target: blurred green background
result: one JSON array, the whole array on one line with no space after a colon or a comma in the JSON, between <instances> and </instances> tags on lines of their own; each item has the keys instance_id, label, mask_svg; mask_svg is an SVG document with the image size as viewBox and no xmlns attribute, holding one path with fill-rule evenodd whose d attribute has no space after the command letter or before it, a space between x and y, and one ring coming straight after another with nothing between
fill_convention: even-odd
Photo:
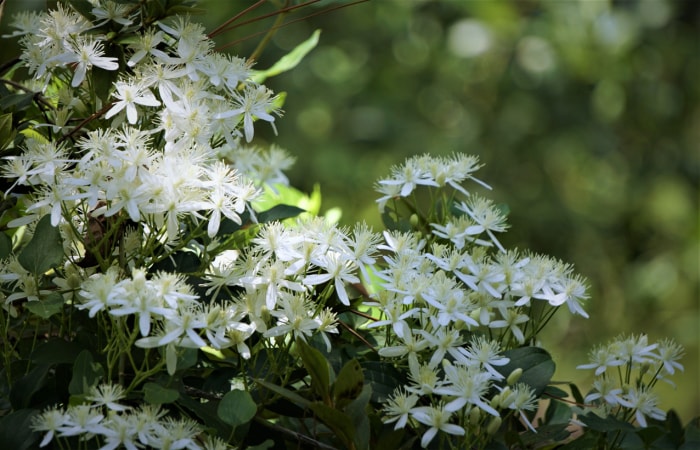
<instances>
[{"instance_id":1,"label":"blurred green background","mask_svg":"<svg viewBox=\"0 0 700 450\"><path fill-rule=\"evenodd\" d=\"M557 379L575 381L585 390L591 378L574 367L585 362L589 348L622 333L647 333L652 341L669 336L686 346L685 372L675 377L677 388L661 383L662 409L676 408L684 422L700 414L700 326L698 181L700 173L700 12L699 2L662 0L481 0L375 0L339 9L350 1L323 1L287 14L282 20L291 23L279 29L258 59L257 68L266 68L317 29L322 29L320 45L293 71L267 81L272 90L288 92L284 117L277 122L277 138L262 124L259 143L275 142L299 158L290 176L293 185L309 192L320 182L324 208L341 207L343 225L362 220L381 227L372 184L394 165L415 154L449 155L455 151L478 155L485 165L479 177L495 188L490 197L509 205L511 230L502 238L503 245L546 253L572 263L591 281L590 319L573 318L563 310L543 341L558 363ZM216 38L218 44L243 57L250 54L263 37L255 34L272 26L275 16L238 26ZM237 0L202 0L206 13L198 18L210 30L254 2ZM239 18L237 25L275 10L272 1ZM6 10L30 2L10 0Z\"/></svg>"}]
</instances>

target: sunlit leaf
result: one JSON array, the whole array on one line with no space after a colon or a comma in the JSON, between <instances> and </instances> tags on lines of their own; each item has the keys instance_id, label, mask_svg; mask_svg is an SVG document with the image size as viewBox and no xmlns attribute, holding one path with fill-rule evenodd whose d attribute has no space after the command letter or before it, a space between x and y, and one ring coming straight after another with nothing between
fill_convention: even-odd
<instances>
[{"instance_id":1,"label":"sunlit leaf","mask_svg":"<svg viewBox=\"0 0 700 450\"><path fill-rule=\"evenodd\" d=\"M262 71L252 71L252 74L251 78L257 83L262 83L268 78L290 70L297 66L301 61L318 43L320 35L320 30L315 30L311 37L294 48L292 51L281 58L271 67Z\"/></svg>"}]
</instances>

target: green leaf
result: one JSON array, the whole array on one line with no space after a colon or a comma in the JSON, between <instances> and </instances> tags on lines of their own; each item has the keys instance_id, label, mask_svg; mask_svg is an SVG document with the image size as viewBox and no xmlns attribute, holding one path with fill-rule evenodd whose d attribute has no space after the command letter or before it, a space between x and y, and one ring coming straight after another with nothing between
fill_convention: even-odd
<instances>
[{"instance_id":1,"label":"green leaf","mask_svg":"<svg viewBox=\"0 0 700 450\"><path fill-rule=\"evenodd\" d=\"M149 382L144 385L144 400L150 404L156 405L172 403L178 400L180 396L178 390L166 388L157 383Z\"/></svg>"},{"instance_id":2,"label":"green leaf","mask_svg":"<svg viewBox=\"0 0 700 450\"><path fill-rule=\"evenodd\" d=\"M19 409L28 407L31 403L32 396L43 387L49 374L50 366L46 364L42 364L36 366L28 373L18 380L14 381L9 396L10 401L14 409Z\"/></svg>"},{"instance_id":3,"label":"green leaf","mask_svg":"<svg viewBox=\"0 0 700 450\"><path fill-rule=\"evenodd\" d=\"M266 70L260 71L252 71L252 80L257 83L262 83L268 78L290 70L298 65L301 61L318 43L320 35L320 30L316 29L311 37L297 46L289 53L281 58L271 67Z\"/></svg>"},{"instance_id":4,"label":"green leaf","mask_svg":"<svg viewBox=\"0 0 700 450\"><path fill-rule=\"evenodd\" d=\"M356 431L352 420L348 415L321 402L311 402L310 409L315 413L316 417L329 427L344 443L346 448L353 448L354 444Z\"/></svg>"},{"instance_id":5,"label":"green leaf","mask_svg":"<svg viewBox=\"0 0 700 450\"><path fill-rule=\"evenodd\" d=\"M257 411L257 406L249 392L242 390L233 390L224 395L217 408L217 414L222 421L235 428L248 422L254 418Z\"/></svg>"},{"instance_id":6,"label":"green leaf","mask_svg":"<svg viewBox=\"0 0 700 450\"><path fill-rule=\"evenodd\" d=\"M0 441L3 449L24 450L33 448L40 436L39 434L34 432L31 427L33 417L40 412L33 409L20 409L0 418Z\"/></svg>"},{"instance_id":7,"label":"green leaf","mask_svg":"<svg viewBox=\"0 0 700 450\"><path fill-rule=\"evenodd\" d=\"M261 443L253 446L247 446L246 449L249 450L267 450L273 447L274 447L274 441L273 441L269 439Z\"/></svg>"},{"instance_id":8,"label":"green leaf","mask_svg":"<svg viewBox=\"0 0 700 450\"><path fill-rule=\"evenodd\" d=\"M69 385L69 393L72 395L79 395L87 393L88 389L96 385L103 376L102 366L98 363L93 362L93 358L91 354L88 350L83 350L77 357L73 367L73 375Z\"/></svg>"},{"instance_id":9,"label":"green leaf","mask_svg":"<svg viewBox=\"0 0 700 450\"><path fill-rule=\"evenodd\" d=\"M34 234L31 240L18 256L19 263L28 271L36 275L40 275L52 268L61 264L64 258L64 254L61 236L58 228L51 225L51 220L50 215L45 215L38 223Z\"/></svg>"},{"instance_id":10,"label":"green leaf","mask_svg":"<svg viewBox=\"0 0 700 450\"><path fill-rule=\"evenodd\" d=\"M31 360L38 364L73 364L76 360L83 348L74 342L70 341L65 341L61 339L53 339L38 346L31 354Z\"/></svg>"},{"instance_id":11,"label":"green leaf","mask_svg":"<svg viewBox=\"0 0 700 450\"><path fill-rule=\"evenodd\" d=\"M584 398L579 389L574 383L569 383L569 385L572 395L573 396L575 401L579 404L584 404Z\"/></svg>"},{"instance_id":12,"label":"green leaf","mask_svg":"<svg viewBox=\"0 0 700 450\"><path fill-rule=\"evenodd\" d=\"M295 341L304 366L311 377L311 382L312 388L316 391L317 395L323 399L324 403L330 405L330 367L325 357L316 349L310 346L301 339L297 338Z\"/></svg>"},{"instance_id":13,"label":"green leaf","mask_svg":"<svg viewBox=\"0 0 700 450\"><path fill-rule=\"evenodd\" d=\"M282 397L287 399L296 404L302 408L308 408L312 402L302 397L296 393L283 387L268 382L260 379L256 379L255 382L266 389L271 391Z\"/></svg>"},{"instance_id":14,"label":"green leaf","mask_svg":"<svg viewBox=\"0 0 700 450\"><path fill-rule=\"evenodd\" d=\"M561 423L569 424L570 420L572 416L572 411L570 405L560 401L555 400L551 400L546 412L546 424L563 424Z\"/></svg>"},{"instance_id":15,"label":"green leaf","mask_svg":"<svg viewBox=\"0 0 700 450\"><path fill-rule=\"evenodd\" d=\"M57 293L53 293L37 301L29 301L25 303L25 307L32 313L44 319L48 319L52 316L61 312L64 304L64 299L62 295Z\"/></svg>"},{"instance_id":16,"label":"green leaf","mask_svg":"<svg viewBox=\"0 0 700 450\"><path fill-rule=\"evenodd\" d=\"M70 6L77 12L89 20L93 20L92 12L93 6L88 0L69 0Z\"/></svg>"},{"instance_id":17,"label":"green leaf","mask_svg":"<svg viewBox=\"0 0 700 450\"><path fill-rule=\"evenodd\" d=\"M7 113L0 115L0 150L2 150L9 146L10 143L12 143L16 134L12 127L12 113Z\"/></svg>"},{"instance_id":18,"label":"green leaf","mask_svg":"<svg viewBox=\"0 0 700 450\"><path fill-rule=\"evenodd\" d=\"M566 440L572 433L566 429L570 424L567 422L565 423L561 423L538 426L536 433L528 431L519 435L522 443L526 444L526 448L539 448L539 444L547 442L560 442Z\"/></svg>"},{"instance_id":19,"label":"green leaf","mask_svg":"<svg viewBox=\"0 0 700 450\"><path fill-rule=\"evenodd\" d=\"M589 428L594 431L607 432L629 431L634 433L635 428L632 424L615 418L610 416L603 418L591 412L584 415L579 415L577 419L584 423Z\"/></svg>"},{"instance_id":20,"label":"green leaf","mask_svg":"<svg viewBox=\"0 0 700 450\"><path fill-rule=\"evenodd\" d=\"M12 242L11 238L4 233L0 231L0 259L5 259L11 254L12 250Z\"/></svg>"},{"instance_id":21,"label":"green leaf","mask_svg":"<svg viewBox=\"0 0 700 450\"><path fill-rule=\"evenodd\" d=\"M364 377L367 383L371 385L372 391L372 402L382 403L386 402L389 397L393 393L395 388L403 383L400 372L392 365L386 363L381 361L363 361L362 366L364 370Z\"/></svg>"},{"instance_id":22,"label":"green leaf","mask_svg":"<svg viewBox=\"0 0 700 450\"><path fill-rule=\"evenodd\" d=\"M295 217L304 212L305 210L295 206L282 204L273 207L268 210L258 213L257 216L259 223L264 223L274 221L280 221L286 219Z\"/></svg>"},{"instance_id":23,"label":"green leaf","mask_svg":"<svg viewBox=\"0 0 700 450\"><path fill-rule=\"evenodd\" d=\"M367 409L371 396L371 385L366 385L351 403L345 408L344 412L349 415L352 420L355 433L355 445L356 449L361 450L369 449L370 425Z\"/></svg>"},{"instance_id":24,"label":"green leaf","mask_svg":"<svg viewBox=\"0 0 700 450\"><path fill-rule=\"evenodd\" d=\"M342 408L343 406L359 396L362 392L364 383L364 377L360 363L355 358L346 363L340 371L332 388L332 395L334 404L338 408Z\"/></svg>"},{"instance_id":25,"label":"green leaf","mask_svg":"<svg viewBox=\"0 0 700 450\"><path fill-rule=\"evenodd\" d=\"M8 95L0 99L0 109L5 110L9 109L16 106L18 110L24 109L30 105L32 101L35 94L30 92L31 93L21 93Z\"/></svg>"},{"instance_id":26,"label":"green leaf","mask_svg":"<svg viewBox=\"0 0 700 450\"><path fill-rule=\"evenodd\" d=\"M523 371L519 381L528 385L535 391L535 395L539 397L548 385L555 370L555 364L548 352L542 348L536 347L522 347L505 351L503 354L510 359L509 363L496 369L507 378L510 373L520 367Z\"/></svg>"}]
</instances>

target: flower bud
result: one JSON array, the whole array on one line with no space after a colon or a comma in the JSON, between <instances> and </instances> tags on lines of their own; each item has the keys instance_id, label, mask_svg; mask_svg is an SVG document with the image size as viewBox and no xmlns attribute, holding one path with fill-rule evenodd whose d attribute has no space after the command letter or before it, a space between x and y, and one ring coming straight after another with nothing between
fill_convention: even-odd
<instances>
[{"instance_id":1,"label":"flower bud","mask_svg":"<svg viewBox=\"0 0 700 450\"><path fill-rule=\"evenodd\" d=\"M417 215L416 214L412 214L409 219L409 221L412 227L416 227L419 223L419 219Z\"/></svg>"},{"instance_id":2,"label":"flower bud","mask_svg":"<svg viewBox=\"0 0 700 450\"><path fill-rule=\"evenodd\" d=\"M487 426L486 431L488 435L494 435L499 429L502 423L502 420L500 416L497 416L492 418Z\"/></svg>"},{"instance_id":3,"label":"flower bud","mask_svg":"<svg viewBox=\"0 0 700 450\"><path fill-rule=\"evenodd\" d=\"M498 408L501 400L501 394L496 394L491 400L489 404L490 406L494 408Z\"/></svg>"},{"instance_id":4,"label":"flower bud","mask_svg":"<svg viewBox=\"0 0 700 450\"><path fill-rule=\"evenodd\" d=\"M478 407L474 407L470 410L469 415L469 421L470 425L474 426L478 425L479 422L481 418L481 413L479 408Z\"/></svg>"},{"instance_id":5,"label":"flower bud","mask_svg":"<svg viewBox=\"0 0 700 450\"><path fill-rule=\"evenodd\" d=\"M511 386L518 382L521 376L522 376L523 370L522 368L515 368L517 369L513 370L507 378L507 383L510 387Z\"/></svg>"}]
</instances>

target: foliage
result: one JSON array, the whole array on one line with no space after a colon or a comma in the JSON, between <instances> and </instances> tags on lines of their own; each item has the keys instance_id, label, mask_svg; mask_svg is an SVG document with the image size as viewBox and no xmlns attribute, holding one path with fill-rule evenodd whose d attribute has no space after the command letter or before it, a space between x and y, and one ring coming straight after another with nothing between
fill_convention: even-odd
<instances>
[{"instance_id":1,"label":"foliage","mask_svg":"<svg viewBox=\"0 0 700 450\"><path fill-rule=\"evenodd\" d=\"M478 158L461 154L411 157L375 184L386 230L379 234L362 222L346 228L307 212L299 206L318 209L319 193L306 197L289 187L285 172L295 159L276 146L264 150L250 145L261 120L274 128L284 100L259 82L293 67L317 44L317 32L269 69L253 72L248 60L215 52L210 37L185 14L196 11L184 0L110 2L71 0L46 13L23 13L13 21L23 51L19 60L8 65L0 86L0 143L4 183L0 276L3 298L0 335L2 348L0 442L7 448L299 448L524 448L560 444L567 448L623 448L639 444L680 448L696 443L697 422L682 427L675 414L662 411L651 388L681 369L682 348L670 339L650 344L645 335L624 337L594 351L582 369L595 369L596 383L584 399L574 384L565 392L554 383L555 364L540 335L564 306L573 315L588 318L586 282L568 263L530 251L506 250L498 237L507 230L507 209L476 192L491 188L473 174L481 168ZM572 434L576 426L586 428L581 438Z\"/></svg>"}]
</instances>

